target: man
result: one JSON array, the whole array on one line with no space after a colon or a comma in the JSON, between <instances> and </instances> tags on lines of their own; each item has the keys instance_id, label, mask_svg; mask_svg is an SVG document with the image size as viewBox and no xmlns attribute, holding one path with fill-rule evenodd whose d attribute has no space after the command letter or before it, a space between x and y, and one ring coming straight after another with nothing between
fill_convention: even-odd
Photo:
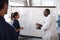
<instances>
[{"instance_id":1,"label":"man","mask_svg":"<svg viewBox=\"0 0 60 40\"><path fill-rule=\"evenodd\" d=\"M45 9L44 12L44 16L46 17L45 24L43 25L41 29L42 31L42 36L43 34L42 38L45 40L58 40L58 34L56 28L56 23L55 19L52 15L51 13L50 15L50 10L49 9Z\"/></svg>"},{"instance_id":2,"label":"man","mask_svg":"<svg viewBox=\"0 0 60 40\"><path fill-rule=\"evenodd\" d=\"M8 0L0 0L0 40L17 40L17 38L16 33L13 27L6 22L4 18L4 15L7 14L8 4Z\"/></svg>"}]
</instances>

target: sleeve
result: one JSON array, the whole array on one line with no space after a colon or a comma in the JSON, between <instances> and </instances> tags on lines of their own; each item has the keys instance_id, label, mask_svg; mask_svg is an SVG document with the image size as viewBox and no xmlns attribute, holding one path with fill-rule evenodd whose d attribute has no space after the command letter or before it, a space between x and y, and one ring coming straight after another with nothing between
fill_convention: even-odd
<instances>
[{"instance_id":1,"label":"sleeve","mask_svg":"<svg viewBox=\"0 0 60 40\"><path fill-rule=\"evenodd\" d=\"M48 18L46 21L46 22L41 29L43 31L48 30L50 28L51 24L51 18Z\"/></svg>"},{"instance_id":2,"label":"sleeve","mask_svg":"<svg viewBox=\"0 0 60 40\"><path fill-rule=\"evenodd\" d=\"M21 28L20 27L19 23L16 19L13 23L13 26L17 29Z\"/></svg>"}]
</instances>

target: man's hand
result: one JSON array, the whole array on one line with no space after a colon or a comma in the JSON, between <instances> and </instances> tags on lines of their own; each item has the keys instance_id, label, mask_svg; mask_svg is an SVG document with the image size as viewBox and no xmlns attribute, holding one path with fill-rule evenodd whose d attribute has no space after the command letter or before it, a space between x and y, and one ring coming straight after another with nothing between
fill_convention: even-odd
<instances>
[{"instance_id":1,"label":"man's hand","mask_svg":"<svg viewBox=\"0 0 60 40\"><path fill-rule=\"evenodd\" d=\"M36 27L37 29L41 29L42 25L38 23L36 23Z\"/></svg>"}]
</instances>

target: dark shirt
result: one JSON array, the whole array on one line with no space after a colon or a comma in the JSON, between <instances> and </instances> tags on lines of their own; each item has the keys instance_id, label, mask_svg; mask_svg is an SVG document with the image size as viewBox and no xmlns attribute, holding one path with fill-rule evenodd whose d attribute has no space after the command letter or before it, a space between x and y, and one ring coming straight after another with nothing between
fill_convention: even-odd
<instances>
[{"instance_id":1,"label":"dark shirt","mask_svg":"<svg viewBox=\"0 0 60 40\"><path fill-rule=\"evenodd\" d=\"M20 29L20 25L18 20L14 19L13 24L13 25L16 29Z\"/></svg>"},{"instance_id":2,"label":"dark shirt","mask_svg":"<svg viewBox=\"0 0 60 40\"><path fill-rule=\"evenodd\" d=\"M18 20L14 19L13 24L13 25L16 29L20 29L20 25ZM17 32L17 33L19 37L19 32Z\"/></svg>"},{"instance_id":3,"label":"dark shirt","mask_svg":"<svg viewBox=\"0 0 60 40\"><path fill-rule=\"evenodd\" d=\"M17 36L14 28L5 21L4 17L0 16L0 40L17 40Z\"/></svg>"}]
</instances>

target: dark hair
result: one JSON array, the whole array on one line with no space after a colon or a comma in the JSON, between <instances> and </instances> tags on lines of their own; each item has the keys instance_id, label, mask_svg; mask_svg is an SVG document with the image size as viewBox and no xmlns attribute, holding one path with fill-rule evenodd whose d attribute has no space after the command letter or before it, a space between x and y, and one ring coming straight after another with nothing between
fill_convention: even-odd
<instances>
[{"instance_id":1,"label":"dark hair","mask_svg":"<svg viewBox=\"0 0 60 40\"><path fill-rule=\"evenodd\" d=\"M0 0L0 10L3 8L5 3L8 5L8 0Z\"/></svg>"},{"instance_id":2,"label":"dark hair","mask_svg":"<svg viewBox=\"0 0 60 40\"><path fill-rule=\"evenodd\" d=\"M16 18L14 17L18 15L18 12L16 12L13 14L13 18Z\"/></svg>"},{"instance_id":3,"label":"dark hair","mask_svg":"<svg viewBox=\"0 0 60 40\"><path fill-rule=\"evenodd\" d=\"M14 13L11 13L11 20L13 20L13 17Z\"/></svg>"},{"instance_id":4,"label":"dark hair","mask_svg":"<svg viewBox=\"0 0 60 40\"><path fill-rule=\"evenodd\" d=\"M49 15L50 13L50 9L46 9L44 10L48 12Z\"/></svg>"}]
</instances>

